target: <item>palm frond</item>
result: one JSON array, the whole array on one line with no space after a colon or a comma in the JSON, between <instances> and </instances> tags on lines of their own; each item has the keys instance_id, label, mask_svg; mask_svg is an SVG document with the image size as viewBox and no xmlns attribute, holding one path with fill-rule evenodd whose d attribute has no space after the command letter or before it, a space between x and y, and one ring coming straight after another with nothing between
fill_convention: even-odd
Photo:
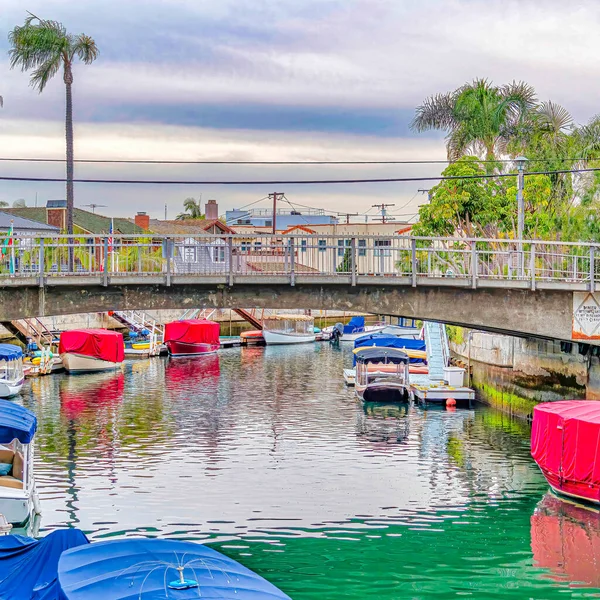
<instances>
[{"instance_id":1,"label":"palm frond","mask_svg":"<svg viewBox=\"0 0 600 600\"><path fill-rule=\"evenodd\" d=\"M456 123L454 117L454 93L447 93L445 94L437 94L426 99L416 110L416 114L410 126L413 131L421 132L436 129L450 131L455 127Z\"/></svg>"},{"instance_id":2,"label":"palm frond","mask_svg":"<svg viewBox=\"0 0 600 600\"><path fill-rule=\"evenodd\" d=\"M99 56L99 50L93 38L85 34L80 34L75 36L72 43L72 49L73 55L77 55L84 64L90 64Z\"/></svg>"},{"instance_id":3,"label":"palm frond","mask_svg":"<svg viewBox=\"0 0 600 600\"><path fill-rule=\"evenodd\" d=\"M547 101L540 104L536 111L537 122L540 127L552 133L556 134L561 132L566 133L573 123L572 115L562 106L551 101Z\"/></svg>"},{"instance_id":4,"label":"palm frond","mask_svg":"<svg viewBox=\"0 0 600 600\"><path fill-rule=\"evenodd\" d=\"M58 57L53 60L48 60L32 72L30 80L30 85L41 93L50 79L57 73L60 68L62 61L60 57Z\"/></svg>"}]
</instances>

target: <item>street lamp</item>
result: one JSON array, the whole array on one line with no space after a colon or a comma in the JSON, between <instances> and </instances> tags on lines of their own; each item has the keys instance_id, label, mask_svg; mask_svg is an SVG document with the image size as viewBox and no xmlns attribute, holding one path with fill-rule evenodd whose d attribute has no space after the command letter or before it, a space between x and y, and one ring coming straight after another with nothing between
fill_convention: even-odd
<instances>
[{"instance_id":1,"label":"street lamp","mask_svg":"<svg viewBox=\"0 0 600 600\"><path fill-rule=\"evenodd\" d=\"M520 156L515 159L518 170L517 193L518 214L517 237L519 240L523 240L524 228L524 172L526 164L528 160L525 156Z\"/></svg>"}]
</instances>

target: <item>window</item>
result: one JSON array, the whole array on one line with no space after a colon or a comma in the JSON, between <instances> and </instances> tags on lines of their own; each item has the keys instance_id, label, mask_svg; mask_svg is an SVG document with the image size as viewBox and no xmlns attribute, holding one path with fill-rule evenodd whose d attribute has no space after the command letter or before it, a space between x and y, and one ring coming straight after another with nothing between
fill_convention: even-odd
<instances>
[{"instance_id":1,"label":"window","mask_svg":"<svg viewBox=\"0 0 600 600\"><path fill-rule=\"evenodd\" d=\"M325 239L319 239L318 242L318 247L320 252L325 252L326 250L327 240Z\"/></svg>"},{"instance_id":2,"label":"window","mask_svg":"<svg viewBox=\"0 0 600 600\"><path fill-rule=\"evenodd\" d=\"M301 252L304 253L307 251L307 241L308 240L304 239L302 240L301 241Z\"/></svg>"},{"instance_id":3,"label":"window","mask_svg":"<svg viewBox=\"0 0 600 600\"><path fill-rule=\"evenodd\" d=\"M359 239L358 242L358 256L366 256L366 240L364 239Z\"/></svg>"},{"instance_id":4,"label":"window","mask_svg":"<svg viewBox=\"0 0 600 600\"><path fill-rule=\"evenodd\" d=\"M337 253L339 257L343 257L345 253L345 249L349 247L350 247L350 240L348 239L344 240L339 238L337 243L338 247Z\"/></svg>"},{"instance_id":5,"label":"window","mask_svg":"<svg viewBox=\"0 0 600 600\"><path fill-rule=\"evenodd\" d=\"M272 220L265 220L264 226L267 227L272 227L273 223Z\"/></svg>"},{"instance_id":6,"label":"window","mask_svg":"<svg viewBox=\"0 0 600 600\"><path fill-rule=\"evenodd\" d=\"M196 246L183 246L182 253L183 261L189 263L197 261Z\"/></svg>"},{"instance_id":7,"label":"window","mask_svg":"<svg viewBox=\"0 0 600 600\"><path fill-rule=\"evenodd\" d=\"M262 242L260 241L255 241L254 243L254 247L256 251L258 251L260 250L262 246Z\"/></svg>"},{"instance_id":8,"label":"window","mask_svg":"<svg viewBox=\"0 0 600 600\"><path fill-rule=\"evenodd\" d=\"M375 253L374 251L375 256L391 256L391 250L389 249L391 246L391 239L380 239L374 241Z\"/></svg>"},{"instance_id":9,"label":"window","mask_svg":"<svg viewBox=\"0 0 600 600\"><path fill-rule=\"evenodd\" d=\"M240 248L242 253L245 253L250 251L251 250L251 246L250 242L241 242Z\"/></svg>"},{"instance_id":10,"label":"window","mask_svg":"<svg viewBox=\"0 0 600 600\"><path fill-rule=\"evenodd\" d=\"M224 263L225 261L225 246L219 245L212 248L213 254L213 262L218 263Z\"/></svg>"}]
</instances>

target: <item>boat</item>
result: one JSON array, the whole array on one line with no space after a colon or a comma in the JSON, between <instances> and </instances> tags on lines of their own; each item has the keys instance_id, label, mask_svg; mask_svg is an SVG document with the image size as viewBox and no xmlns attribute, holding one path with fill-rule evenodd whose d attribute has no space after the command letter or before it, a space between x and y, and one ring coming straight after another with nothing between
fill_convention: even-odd
<instances>
[{"instance_id":1,"label":"boat","mask_svg":"<svg viewBox=\"0 0 600 600\"><path fill-rule=\"evenodd\" d=\"M314 342L316 337L314 330L314 318L308 315L294 314L274 314L264 318L262 331L264 339L267 345L273 345L294 344Z\"/></svg>"},{"instance_id":2,"label":"boat","mask_svg":"<svg viewBox=\"0 0 600 600\"><path fill-rule=\"evenodd\" d=\"M20 391L24 382L23 353L20 347L12 344L0 344L0 398L8 398L17 395Z\"/></svg>"},{"instance_id":3,"label":"boat","mask_svg":"<svg viewBox=\"0 0 600 600\"><path fill-rule=\"evenodd\" d=\"M247 345L263 345L265 342L262 330L250 330L241 332L240 337L243 343Z\"/></svg>"},{"instance_id":4,"label":"boat","mask_svg":"<svg viewBox=\"0 0 600 600\"><path fill-rule=\"evenodd\" d=\"M365 316L353 316L347 324L343 325L342 335L340 339L343 342L353 342L357 339L367 334L380 332L387 326L384 324L378 324L370 326L365 326ZM324 331L333 331L333 327L324 329Z\"/></svg>"},{"instance_id":5,"label":"boat","mask_svg":"<svg viewBox=\"0 0 600 600\"><path fill-rule=\"evenodd\" d=\"M60 337L59 352L64 368L71 373L97 372L111 370L120 366L124 359L124 341L121 333L104 329L82 329L62 332Z\"/></svg>"},{"instance_id":6,"label":"boat","mask_svg":"<svg viewBox=\"0 0 600 600\"><path fill-rule=\"evenodd\" d=\"M201 320L192 319L170 322L165 325L164 341L171 356L191 356L207 354L217 352L220 346L220 327L219 323L207 320Z\"/></svg>"},{"instance_id":7,"label":"boat","mask_svg":"<svg viewBox=\"0 0 600 600\"><path fill-rule=\"evenodd\" d=\"M367 402L389 402L408 401L410 397L409 374L409 356L404 352L396 348L384 347L364 347L357 350L355 355L356 365L355 390L358 397Z\"/></svg>"},{"instance_id":8,"label":"boat","mask_svg":"<svg viewBox=\"0 0 600 600\"><path fill-rule=\"evenodd\" d=\"M33 441L37 426L36 416L29 410L8 400L0 400L0 511L9 523L16 526L25 525L33 511L39 512L39 502L36 494L33 467Z\"/></svg>"},{"instance_id":9,"label":"boat","mask_svg":"<svg viewBox=\"0 0 600 600\"><path fill-rule=\"evenodd\" d=\"M600 504L600 456L598 452L600 445L600 402L594 401L572 400L543 403L535 406L531 436L531 454L551 487L558 494L596 504Z\"/></svg>"}]
</instances>

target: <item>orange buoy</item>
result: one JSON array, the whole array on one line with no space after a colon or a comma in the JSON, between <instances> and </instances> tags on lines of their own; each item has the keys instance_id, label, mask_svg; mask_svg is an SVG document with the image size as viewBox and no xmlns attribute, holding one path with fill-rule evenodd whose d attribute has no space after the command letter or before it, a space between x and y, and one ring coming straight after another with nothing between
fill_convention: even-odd
<instances>
[{"instance_id":1,"label":"orange buoy","mask_svg":"<svg viewBox=\"0 0 600 600\"><path fill-rule=\"evenodd\" d=\"M456 400L452 398L448 398L446 401L446 407L455 407L456 405Z\"/></svg>"}]
</instances>

